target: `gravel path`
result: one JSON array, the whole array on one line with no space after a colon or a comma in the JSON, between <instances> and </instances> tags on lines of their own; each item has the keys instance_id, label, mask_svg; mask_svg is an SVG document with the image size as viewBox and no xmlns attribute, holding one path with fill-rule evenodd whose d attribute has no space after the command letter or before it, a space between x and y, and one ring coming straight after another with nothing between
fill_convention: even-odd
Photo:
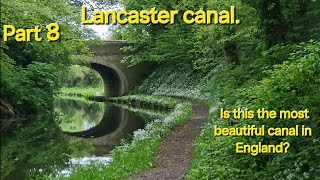
<instances>
[{"instance_id":1,"label":"gravel path","mask_svg":"<svg viewBox=\"0 0 320 180\"><path fill-rule=\"evenodd\" d=\"M205 105L197 102L193 102L192 106L193 110L193 114L190 120L184 125L173 130L171 135L167 136L162 143L159 151L156 158L156 164L154 168L148 171L139 174L128 179L131 180L164 180L162 179L171 180L183 179L188 169L191 164L193 152L192 144L195 139L200 132L201 128L208 119L208 107Z\"/></svg>"}]
</instances>

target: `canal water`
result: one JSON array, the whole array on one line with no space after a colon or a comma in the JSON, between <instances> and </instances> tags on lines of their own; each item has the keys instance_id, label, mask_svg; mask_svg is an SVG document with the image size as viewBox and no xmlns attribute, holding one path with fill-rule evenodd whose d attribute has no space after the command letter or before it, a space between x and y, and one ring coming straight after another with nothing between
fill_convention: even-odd
<instances>
[{"instance_id":1,"label":"canal water","mask_svg":"<svg viewBox=\"0 0 320 180\"><path fill-rule=\"evenodd\" d=\"M124 140L130 140L131 137L134 131L138 129L143 129L148 122L166 115L165 114L168 112L149 109L140 109L140 111L135 111L127 107L119 106L105 102L84 101L68 99L56 99L55 104L55 110L59 116L58 120L58 124L62 132L67 136L80 138L83 140L90 141L93 145L95 150L92 155L101 156L105 155L116 146L120 144Z\"/></svg>"},{"instance_id":2,"label":"canal water","mask_svg":"<svg viewBox=\"0 0 320 180\"><path fill-rule=\"evenodd\" d=\"M69 161L69 165L86 165L92 163L102 163L106 165L112 160L112 157L107 157L108 153L122 142L124 141L128 141L132 138L133 132L139 129L143 129L145 125L149 122L167 115L168 111L161 111L153 109L143 109L122 105L117 105L106 102L85 101L69 99L55 99L55 111L58 115L58 125L67 138L69 137L82 139L82 141L86 141L92 144L94 151L92 152L90 157L72 158ZM67 169L62 174L67 175L71 172Z\"/></svg>"},{"instance_id":3,"label":"canal water","mask_svg":"<svg viewBox=\"0 0 320 180\"><path fill-rule=\"evenodd\" d=\"M56 172L61 175L66 176L70 173L72 173L72 167L78 165L85 165L98 162L106 165L113 159L107 155L113 149L124 141L128 142L132 139L133 132L139 129L143 129L148 122L164 117L170 112L167 110L162 111L151 109L143 109L122 105L111 104L107 102L99 102L75 99L65 99L57 98L54 103L54 108L56 116L56 126L59 126L60 131L57 137L62 137L67 141L80 141L90 145L87 151L87 155L82 157L66 154L68 160L64 162L65 165L59 168ZM26 173L33 174L37 172L42 171L42 167L34 167L32 165L26 165L22 168L19 168L4 179L25 179ZM44 144L49 142L40 142ZM46 154L46 152L42 152L41 153Z\"/></svg>"}]
</instances>

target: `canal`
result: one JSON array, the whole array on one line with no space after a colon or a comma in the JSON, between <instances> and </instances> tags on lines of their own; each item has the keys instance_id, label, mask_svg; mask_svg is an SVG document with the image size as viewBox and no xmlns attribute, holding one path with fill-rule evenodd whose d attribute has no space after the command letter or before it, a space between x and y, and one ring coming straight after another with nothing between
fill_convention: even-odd
<instances>
[{"instance_id":1,"label":"canal","mask_svg":"<svg viewBox=\"0 0 320 180\"><path fill-rule=\"evenodd\" d=\"M102 102L90 101L86 99L69 97L71 98L55 98L54 105L55 126L58 130L54 136L63 140L65 144L77 142L79 146L69 146L64 150L59 150L59 156L62 154L64 160L57 158L56 162L43 159L43 165L37 163L27 162L18 165L18 167L3 179L24 179L28 177L36 175L45 171L52 173L56 176L67 176L72 173L76 166L82 165L88 165L92 163L100 163L107 165L113 159L108 153L123 142L128 142L132 139L133 132L139 129L143 129L148 122L165 117L169 112L169 110L163 110L133 107L125 104L117 104L106 102ZM36 153L38 154L46 154L53 151L44 149ZM45 144L49 142L36 139L38 144ZM34 144L34 142L28 144Z\"/></svg>"}]
</instances>

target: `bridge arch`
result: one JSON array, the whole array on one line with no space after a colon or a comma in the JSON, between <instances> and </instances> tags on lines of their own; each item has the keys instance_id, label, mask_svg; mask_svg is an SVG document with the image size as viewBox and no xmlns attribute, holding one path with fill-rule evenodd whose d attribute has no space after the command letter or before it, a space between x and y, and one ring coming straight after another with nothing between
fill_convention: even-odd
<instances>
[{"instance_id":1,"label":"bridge arch","mask_svg":"<svg viewBox=\"0 0 320 180\"><path fill-rule=\"evenodd\" d=\"M105 94L112 97L115 96L121 96L125 95L143 80L153 71L155 67L156 67L154 63L146 62L138 64L133 66L129 66L121 62L125 54L121 50L122 47L134 45L125 41L106 41L102 43L90 45L90 49L94 56L91 62L91 67L98 72L101 76L104 82Z\"/></svg>"},{"instance_id":2,"label":"bridge arch","mask_svg":"<svg viewBox=\"0 0 320 180\"><path fill-rule=\"evenodd\" d=\"M105 95L113 97L117 96L121 96L125 94L128 90L128 81L123 71L116 66L112 64L105 61L106 62L99 63L91 62L91 68L98 72L102 78L103 79Z\"/></svg>"},{"instance_id":3,"label":"bridge arch","mask_svg":"<svg viewBox=\"0 0 320 180\"><path fill-rule=\"evenodd\" d=\"M105 152L100 155L105 155L106 147L113 147L120 144L122 140L131 136L135 130L143 128L145 125L145 121L134 113L128 110L121 107L114 106L110 106L107 104L105 104L104 114L99 124L95 126L83 131L73 132L64 132L66 135L78 137L85 141L92 143L95 147L95 152Z\"/></svg>"}]
</instances>

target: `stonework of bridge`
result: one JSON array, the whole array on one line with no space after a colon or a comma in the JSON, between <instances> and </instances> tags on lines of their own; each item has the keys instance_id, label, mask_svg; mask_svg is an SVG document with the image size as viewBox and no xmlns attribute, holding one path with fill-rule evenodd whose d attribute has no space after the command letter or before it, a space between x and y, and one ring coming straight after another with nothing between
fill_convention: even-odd
<instances>
[{"instance_id":1,"label":"stonework of bridge","mask_svg":"<svg viewBox=\"0 0 320 180\"><path fill-rule=\"evenodd\" d=\"M154 69L155 65L151 63L142 63L129 67L128 64L120 63L125 55L121 48L132 44L125 41L104 41L103 43L90 45L90 49L94 56L91 62L91 67L98 72L101 76L103 80L105 89L105 94L112 97L115 96L121 96L125 95L137 85L143 81L151 72Z\"/></svg>"}]
</instances>

